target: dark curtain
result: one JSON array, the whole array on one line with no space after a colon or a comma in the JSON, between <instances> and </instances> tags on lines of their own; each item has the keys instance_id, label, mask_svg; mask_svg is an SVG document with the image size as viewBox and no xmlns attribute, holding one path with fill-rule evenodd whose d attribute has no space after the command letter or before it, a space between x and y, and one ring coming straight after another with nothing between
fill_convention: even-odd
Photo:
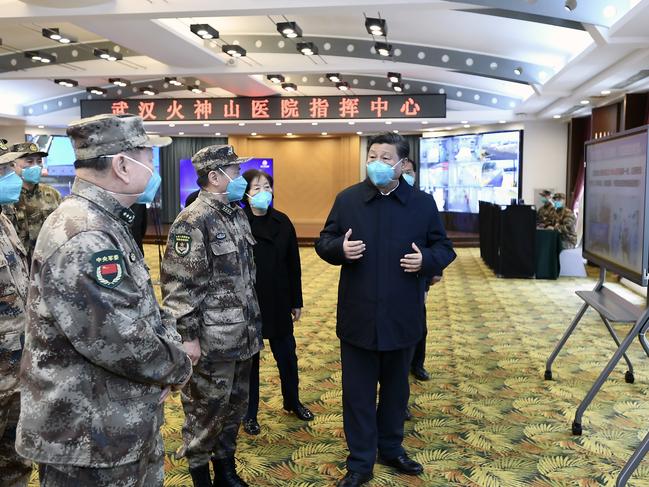
<instances>
[{"instance_id":1,"label":"dark curtain","mask_svg":"<svg viewBox=\"0 0 649 487\"><path fill-rule=\"evenodd\" d=\"M163 223L172 223L180 211L180 198L179 167L181 159L190 159L197 152L206 146L227 144L227 138L223 137L181 137L177 138L173 138L173 143L169 146L161 148L160 153L160 168L162 180L162 204L161 219Z\"/></svg>"}]
</instances>

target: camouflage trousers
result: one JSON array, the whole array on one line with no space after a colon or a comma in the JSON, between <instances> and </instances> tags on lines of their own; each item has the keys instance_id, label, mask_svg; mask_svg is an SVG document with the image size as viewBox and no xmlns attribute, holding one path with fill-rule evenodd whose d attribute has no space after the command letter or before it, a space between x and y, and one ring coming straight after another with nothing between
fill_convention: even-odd
<instances>
[{"instance_id":1,"label":"camouflage trousers","mask_svg":"<svg viewBox=\"0 0 649 487\"><path fill-rule=\"evenodd\" d=\"M136 462L109 468L92 468L67 465L47 464L39 464L40 487L47 487L162 487L164 478L164 451L162 437L158 434L152 453Z\"/></svg>"},{"instance_id":2,"label":"camouflage trousers","mask_svg":"<svg viewBox=\"0 0 649 487\"><path fill-rule=\"evenodd\" d=\"M18 455L15 450L16 428L18 420L20 408L20 393L16 393L6 396L0 396L0 487L25 487L30 479L32 468L32 462Z\"/></svg>"},{"instance_id":3,"label":"camouflage trousers","mask_svg":"<svg viewBox=\"0 0 649 487\"><path fill-rule=\"evenodd\" d=\"M236 441L240 424L247 410L249 391L249 381L252 359L238 362L217 362L207 367L199 361L189 381L184 388L181 396L185 417L182 434L184 445L179 452L178 457L187 456L190 468L198 467L207 464L211 457L219 459L233 457L236 450Z\"/></svg>"}]
</instances>

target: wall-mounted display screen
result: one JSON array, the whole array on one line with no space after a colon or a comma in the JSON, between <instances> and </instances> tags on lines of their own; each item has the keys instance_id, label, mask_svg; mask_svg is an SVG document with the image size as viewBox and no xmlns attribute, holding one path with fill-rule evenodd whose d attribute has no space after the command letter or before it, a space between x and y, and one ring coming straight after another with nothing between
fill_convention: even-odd
<instances>
[{"instance_id":1,"label":"wall-mounted display screen","mask_svg":"<svg viewBox=\"0 0 649 487\"><path fill-rule=\"evenodd\" d=\"M479 200L500 204L510 204L513 199L518 200L520 196L520 177L522 138L522 131L505 131L476 134L440 137L422 138L420 142L420 156L419 181L420 189L434 196L439 211L467 213L479 213Z\"/></svg>"},{"instance_id":2,"label":"wall-mounted display screen","mask_svg":"<svg viewBox=\"0 0 649 487\"><path fill-rule=\"evenodd\" d=\"M196 172L192 164L190 159L182 159L180 162L179 179L180 187L180 201L181 209L185 208L185 202L188 196L199 188L196 182L197 178ZM241 165L241 174L250 169L257 169L263 171L273 177L273 159L269 158L254 158Z\"/></svg>"},{"instance_id":3,"label":"wall-mounted display screen","mask_svg":"<svg viewBox=\"0 0 649 487\"><path fill-rule=\"evenodd\" d=\"M593 262L619 273L623 276L641 285L646 285L648 243L645 234L647 230L646 219L647 164L649 137L646 128L625 134L590 143L586 147L586 165L584 195L584 237L583 242L584 256Z\"/></svg>"}]
</instances>

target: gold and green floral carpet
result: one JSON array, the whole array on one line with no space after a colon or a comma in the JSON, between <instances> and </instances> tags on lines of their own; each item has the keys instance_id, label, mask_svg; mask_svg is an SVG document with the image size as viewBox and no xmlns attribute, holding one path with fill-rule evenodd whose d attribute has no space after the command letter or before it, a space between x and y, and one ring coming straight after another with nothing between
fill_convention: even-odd
<instances>
[{"instance_id":1,"label":"gold and green floral carpet","mask_svg":"<svg viewBox=\"0 0 649 487\"><path fill-rule=\"evenodd\" d=\"M581 303L573 291L593 287L594 279L562 278L556 281L497 279L481 260L477 249L459 249L457 261L446 271L444 281L433 288L428 297L428 346L426 366L433 376L429 382L412 382L411 395L413 420L406 424L406 450L425 467L425 473L416 479L403 476L386 467L377 466L372 486L403 486L540 487L613 485L617 474L649 428L649 360L635 343L630 354L636 366L636 384L624 383L625 365L619 366L584 416L584 434L580 438L569 434L574 411L615 348L596 314L589 310L577 332L555 364L554 381L543 381L544 362ZM241 475L253 486L313 487L333 486L344 472L345 447L342 424L339 349L334 330L338 269L322 262L311 248L302 248L305 311L296 331L300 371L301 398L315 413L317 419L307 424L283 412L278 373L271 353L262 352L260 421L263 433L256 437L240 434L238 462ZM182 411L177 396L167 401L164 432L166 452L166 486L192 486L185 462L172 457L180 442ZM649 463L641 465L629 486L649 486ZM157 279L157 250L151 246L146 250L153 277ZM625 334L629 326L620 324L618 333Z\"/></svg>"}]
</instances>

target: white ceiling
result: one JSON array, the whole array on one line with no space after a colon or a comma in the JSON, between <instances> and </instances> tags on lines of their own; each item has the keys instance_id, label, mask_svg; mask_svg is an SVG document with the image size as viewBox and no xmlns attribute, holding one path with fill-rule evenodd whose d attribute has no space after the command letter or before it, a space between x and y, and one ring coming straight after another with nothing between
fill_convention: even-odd
<instances>
[{"instance_id":1,"label":"white ceiling","mask_svg":"<svg viewBox=\"0 0 649 487\"><path fill-rule=\"evenodd\" d=\"M94 59L0 72L0 115L24 117L29 126L62 127L79 116L78 111L67 109L36 116L24 116L26 106L79 92L80 99L86 86L108 86L108 77L126 78L134 82L160 80L166 76L195 77L202 81L210 96L264 96L283 91L265 80L266 73L282 73L298 85L300 95L332 95L340 93L327 82L300 87L301 78L307 74L341 73L350 80L357 76L377 76L376 88L384 89L386 72L399 71L405 80L434 83L520 99L509 111L467 101L449 100L447 119L432 120L424 127L418 122L394 122L402 131L419 131L430 126L443 127L466 120L478 124L548 118L566 113L583 100L589 100L580 113L620 97L626 91L649 89L649 79L640 80L605 97L599 93L649 67L649 0L616 1L618 18L609 28L585 24L579 29L550 25L538 17L510 15L514 18L470 12L465 9L503 8L507 0L453 2L440 0L320 0L317 7L309 0L278 0L271 3L254 0L239 0L228 5L210 0L119 0L107 1L59 0L0 0L0 60L24 56L19 51L58 47L40 34L43 27L56 27L83 43L109 41L138 53L114 64ZM388 61L370 56L331 56L323 52L315 63L292 48L280 53L264 47L231 65L228 56L190 32L190 23L207 23L219 31L222 40L234 44L245 36L274 36L278 42L282 40L273 23L286 19L298 22L307 41L310 36L363 41L372 40L364 27L364 15L386 18L389 42L460 51L476 59L483 55L547 67L547 79L535 85L456 71L442 65L407 62L396 57ZM203 123L172 127L164 125L150 127L165 133L209 133L283 132L289 124L292 132L320 132L325 124L329 132L373 131L383 127L382 123L366 121L350 127L346 122L332 121L313 126L309 123L282 124L247 123L244 127L225 123L203 127ZM602 0L580 0L573 19L587 18L587 10ZM52 82L58 77L79 80L79 88L61 88ZM186 89L163 93L159 96L193 96ZM355 94L380 93L374 90L354 89Z\"/></svg>"}]
</instances>

